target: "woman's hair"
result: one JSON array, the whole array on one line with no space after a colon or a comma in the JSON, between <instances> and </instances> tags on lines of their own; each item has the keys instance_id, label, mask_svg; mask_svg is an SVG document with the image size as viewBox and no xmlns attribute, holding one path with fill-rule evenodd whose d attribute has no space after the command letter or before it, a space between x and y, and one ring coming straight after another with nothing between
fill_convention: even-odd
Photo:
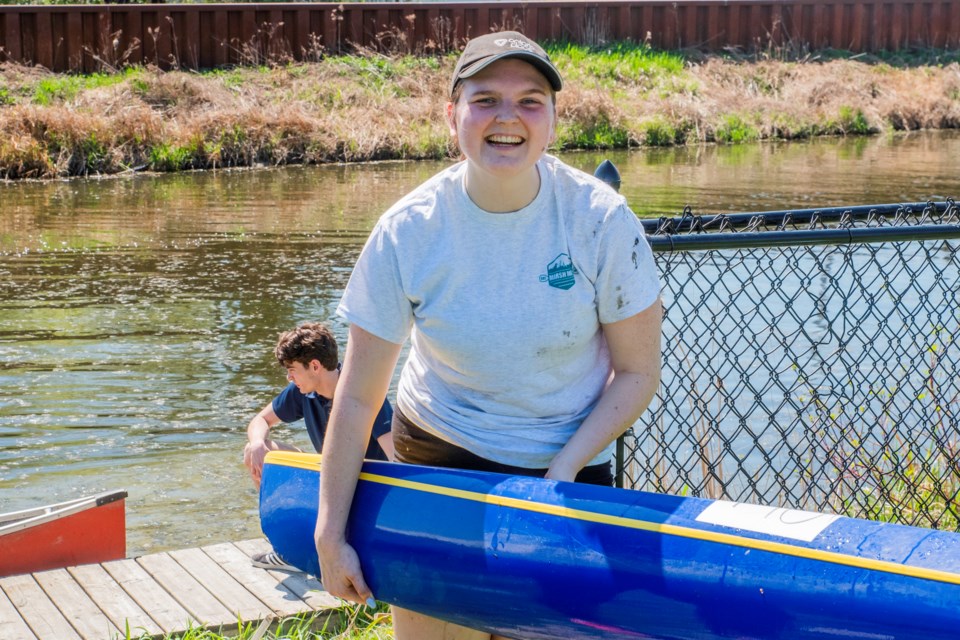
<instances>
[{"instance_id":1,"label":"woman's hair","mask_svg":"<svg viewBox=\"0 0 960 640\"><path fill-rule=\"evenodd\" d=\"M281 366L286 367L297 361L306 367L313 360L318 360L323 367L329 371L336 369L339 363L337 343L332 333L327 326L321 323L304 323L296 328L280 334L274 353L277 360Z\"/></svg>"}]
</instances>

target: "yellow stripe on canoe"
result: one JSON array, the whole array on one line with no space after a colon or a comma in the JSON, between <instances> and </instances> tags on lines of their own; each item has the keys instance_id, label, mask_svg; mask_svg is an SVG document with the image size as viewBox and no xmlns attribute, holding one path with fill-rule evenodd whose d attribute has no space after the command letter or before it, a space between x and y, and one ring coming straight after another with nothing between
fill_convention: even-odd
<instances>
[{"instance_id":1,"label":"yellow stripe on canoe","mask_svg":"<svg viewBox=\"0 0 960 640\"><path fill-rule=\"evenodd\" d=\"M894 562L860 557L818 549L811 549L774 541L750 538L732 534L599 513L539 502L452 488L365 472L361 472L359 480L416 491L576 520L604 524L672 536L769 552L789 556L945 583L960 585L960 574L940 570L909 566ZM268 453L266 463L317 471L321 469L321 457L317 454L281 451Z\"/></svg>"}]
</instances>

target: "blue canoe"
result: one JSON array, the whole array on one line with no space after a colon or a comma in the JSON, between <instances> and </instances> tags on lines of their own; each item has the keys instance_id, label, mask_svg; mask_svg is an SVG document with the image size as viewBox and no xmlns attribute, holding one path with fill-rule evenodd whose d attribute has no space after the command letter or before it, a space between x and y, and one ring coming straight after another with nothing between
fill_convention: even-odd
<instances>
[{"instance_id":1,"label":"blue canoe","mask_svg":"<svg viewBox=\"0 0 960 640\"><path fill-rule=\"evenodd\" d=\"M668 640L825 640L954 640L960 636L960 534L801 511L478 472L459 471L370 461L364 464L348 526L348 538L360 555L365 575L376 599L474 628L522 639L638 638ZM320 455L279 452L267 456L261 489L260 515L265 535L287 561L316 576L319 566L313 542L321 468Z\"/></svg>"}]
</instances>

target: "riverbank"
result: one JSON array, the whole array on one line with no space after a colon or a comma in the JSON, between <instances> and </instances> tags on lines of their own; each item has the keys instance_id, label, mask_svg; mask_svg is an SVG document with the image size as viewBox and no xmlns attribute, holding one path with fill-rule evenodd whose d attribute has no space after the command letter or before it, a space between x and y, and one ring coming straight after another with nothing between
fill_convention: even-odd
<instances>
[{"instance_id":1,"label":"riverbank","mask_svg":"<svg viewBox=\"0 0 960 640\"><path fill-rule=\"evenodd\" d=\"M390 159L438 159L453 153L443 116L446 87L456 56L387 56L370 53L327 58L311 63L232 68L199 73L136 67L84 76L53 74L42 69L0 64L0 177L7 180L245 166L364 161ZM898 130L960 128L960 52L924 52L893 58L829 54L788 56L776 51L750 58L655 51L641 45L616 45L601 49L559 44L549 50L565 78L566 87L559 95L557 149L682 145L707 142L736 143L773 139L800 139L823 135L865 135Z\"/></svg>"}]
</instances>

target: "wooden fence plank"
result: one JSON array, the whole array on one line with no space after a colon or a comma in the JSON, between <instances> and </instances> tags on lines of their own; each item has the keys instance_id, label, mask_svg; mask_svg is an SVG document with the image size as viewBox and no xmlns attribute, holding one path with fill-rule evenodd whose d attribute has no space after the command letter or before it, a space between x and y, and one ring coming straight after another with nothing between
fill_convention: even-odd
<instances>
[{"instance_id":1,"label":"wooden fence plank","mask_svg":"<svg viewBox=\"0 0 960 640\"><path fill-rule=\"evenodd\" d=\"M201 45L200 14L195 11L182 11L184 34L178 34L176 43L179 50L177 54L180 59L186 63L187 68L195 69L201 67Z\"/></svg>"},{"instance_id":2,"label":"wooden fence plank","mask_svg":"<svg viewBox=\"0 0 960 640\"><path fill-rule=\"evenodd\" d=\"M102 567L137 604L148 613L152 620L156 622L165 633L169 633L187 628L191 623L198 624L197 620L172 597L150 574L133 559L127 559L103 563Z\"/></svg>"},{"instance_id":3,"label":"wooden fence plank","mask_svg":"<svg viewBox=\"0 0 960 640\"><path fill-rule=\"evenodd\" d=\"M947 41L945 46L950 47L960 47L960 28L956 28L956 25L960 25L960 2L955 0L949 4L949 13L950 17L946 24L955 26L947 32Z\"/></svg>"},{"instance_id":4,"label":"wooden fence plank","mask_svg":"<svg viewBox=\"0 0 960 640\"><path fill-rule=\"evenodd\" d=\"M230 43L229 39L228 16L229 14L225 11L214 11L212 21L212 32L206 37L212 42L213 64L217 66L221 66L227 64L229 57L229 51Z\"/></svg>"},{"instance_id":5,"label":"wooden fence plank","mask_svg":"<svg viewBox=\"0 0 960 640\"><path fill-rule=\"evenodd\" d=\"M165 9L161 9L156 12L156 19L154 35L157 64L163 69L167 69L171 68L173 60L173 25L169 10Z\"/></svg>"},{"instance_id":6,"label":"wooden fence plank","mask_svg":"<svg viewBox=\"0 0 960 640\"><path fill-rule=\"evenodd\" d=\"M205 626L227 625L236 623L236 616L225 607L171 557L167 554L160 553L137 558L137 562L172 596L198 621Z\"/></svg>"},{"instance_id":7,"label":"wooden fence plank","mask_svg":"<svg viewBox=\"0 0 960 640\"><path fill-rule=\"evenodd\" d=\"M20 22L22 18L21 13L9 13L5 16L4 29L4 52L7 59L14 61L20 61L24 59L21 44L21 29Z\"/></svg>"},{"instance_id":8,"label":"wooden fence plank","mask_svg":"<svg viewBox=\"0 0 960 640\"><path fill-rule=\"evenodd\" d=\"M36 581L32 575L26 574L0 579L0 588L18 610L26 623L39 638L56 638L60 640L80 640L80 637L68 621Z\"/></svg>"},{"instance_id":9,"label":"wooden fence plank","mask_svg":"<svg viewBox=\"0 0 960 640\"><path fill-rule=\"evenodd\" d=\"M125 18L120 39L121 43L121 56L127 56L127 61L131 64L142 64L144 60L144 36L142 28L142 14L139 12L131 12L124 14Z\"/></svg>"},{"instance_id":10,"label":"wooden fence plank","mask_svg":"<svg viewBox=\"0 0 960 640\"><path fill-rule=\"evenodd\" d=\"M36 33L35 48L36 56L35 61L38 65L48 69L53 69L54 60L52 20L53 16L52 12L44 12L36 14Z\"/></svg>"},{"instance_id":11,"label":"wooden fence plank","mask_svg":"<svg viewBox=\"0 0 960 640\"><path fill-rule=\"evenodd\" d=\"M92 564L70 567L67 570L89 597L111 621L119 629L124 631L129 627L131 633L138 636L147 633L154 635L162 634L163 630L124 590L101 565Z\"/></svg>"},{"instance_id":12,"label":"wooden fence plank","mask_svg":"<svg viewBox=\"0 0 960 640\"><path fill-rule=\"evenodd\" d=\"M14 605L2 590L0 590L0 638L7 640L36 640L36 636L31 630L19 613Z\"/></svg>"},{"instance_id":13,"label":"wooden fence plank","mask_svg":"<svg viewBox=\"0 0 960 640\"><path fill-rule=\"evenodd\" d=\"M290 12L294 23L295 43L292 47L292 52L295 59L300 60L308 59L312 49L312 45L310 35L311 11L303 9Z\"/></svg>"}]
</instances>

